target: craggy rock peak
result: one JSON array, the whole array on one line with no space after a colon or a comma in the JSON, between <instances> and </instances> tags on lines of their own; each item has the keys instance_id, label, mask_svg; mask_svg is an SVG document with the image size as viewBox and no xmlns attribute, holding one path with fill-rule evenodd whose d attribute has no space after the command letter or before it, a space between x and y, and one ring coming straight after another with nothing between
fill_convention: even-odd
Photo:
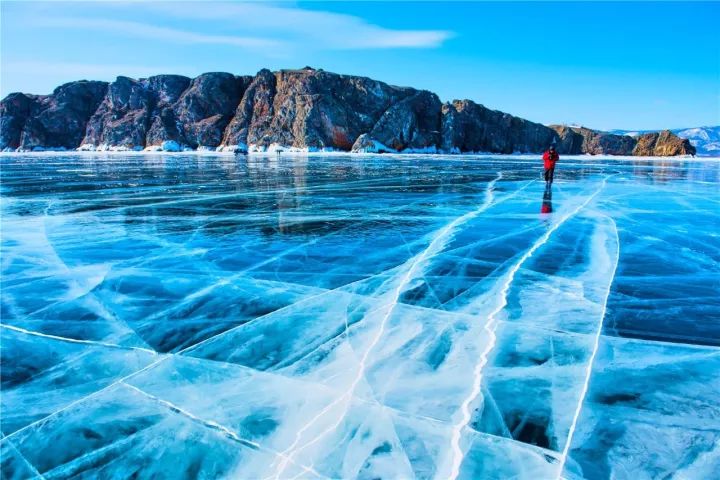
<instances>
[{"instance_id":1,"label":"craggy rock peak","mask_svg":"<svg viewBox=\"0 0 720 480\"><path fill-rule=\"evenodd\" d=\"M611 134L597 131L582 127L550 126L560 135L561 141L560 145L566 153L578 153L620 155L631 155L635 144L635 138L628 136ZM572 149L564 149L572 144Z\"/></svg>"},{"instance_id":2,"label":"craggy rock peak","mask_svg":"<svg viewBox=\"0 0 720 480\"><path fill-rule=\"evenodd\" d=\"M445 151L468 152L526 153L541 152L557 139L557 134L546 126L519 118L496 110L492 110L468 100L456 100L443 106L442 139L441 149Z\"/></svg>"},{"instance_id":3,"label":"craggy rock peak","mask_svg":"<svg viewBox=\"0 0 720 480\"><path fill-rule=\"evenodd\" d=\"M9 94L0 104L0 150L21 148L25 150L31 150L37 147L54 148L79 146L85 133L88 122L106 93L108 86L107 82L89 81L78 81L62 85L56 88L51 95L27 95L20 93Z\"/></svg>"},{"instance_id":4,"label":"craggy rock peak","mask_svg":"<svg viewBox=\"0 0 720 480\"><path fill-rule=\"evenodd\" d=\"M225 129L231 120L244 93L253 77L237 77L228 73L207 73L199 76L193 80L174 106L174 110L181 133L180 142L193 148L201 146L216 147L222 141Z\"/></svg>"},{"instance_id":5,"label":"craggy rock peak","mask_svg":"<svg viewBox=\"0 0 720 480\"><path fill-rule=\"evenodd\" d=\"M558 149L561 153L576 154L591 154L651 156L695 155L696 151L689 141L678 137L669 131L649 133L634 137L626 135L620 135L592 130L584 127L572 127L552 125L550 127L558 134Z\"/></svg>"},{"instance_id":6,"label":"craggy rock peak","mask_svg":"<svg viewBox=\"0 0 720 480\"><path fill-rule=\"evenodd\" d=\"M285 70L273 73L268 70L261 70L247 89L225 134L222 145L255 145L263 148L275 144L300 148L329 148L349 151L357 137L372 130L379 119L390 107L416 91L412 89L395 87L364 77L340 75L313 69L306 68L301 70Z\"/></svg>"},{"instance_id":7,"label":"craggy rock peak","mask_svg":"<svg viewBox=\"0 0 720 480\"><path fill-rule=\"evenodd\" d=\"M250 83L251 77L239 77L226 73L206 73L192 80L186 77L174 75L161 75L139 80L121 77L109 85L108 91L102 103L88 123L82 148L103 147L109 146L134 149L161 145L164 141L172 141L194 148L201 146L218 146L246 87Z\"/></svg>"},{"instance_id":8,"label":"craggy rock peak","mask_svg":"<svg viewBox=\"0 0 720 480\"><path fill-rule=\"evenodd\" d=\"M207 73L192 79L177 75L160 75L138 80L120 76L112 83L85 81L73 82L59 87L50 95L9 94L0 104L0 149L25 151L42 149L137 150L220 149L238 151L289 148L312 150L327 149L360 152L449 152L538 153L555 142L560 152L571 154L673 155L694 154L693 146L669 132L643 134L638 138L595 131L580 127L546 126L490 109L469 100L458 100L443 104L434 93L407 87L397 87L364 77L335 74L307 67L299 70L261 71L255 76L238 76L228 73Z\"/></svg>"},{"instance_id":9,"label":"craggy rock peak","mask_svg":"<svg viewBox=\"0 0 720 480\"><path fill-rule=\"evenodd\" d=\"M692 145L688 139L683 139L677 136L668 130L657 133L648 133L640 135L637 139L637 143L633 150L632 154L638 156L671 156L692 154L696 154L696 148Z\"/></svg>"},{"instance_id":10,"label":"craggy rock peak","mask_svg":"<svg viewBox=\"0 0 720 480\"><path fill-rule=\"evenodd\" d=\"M441 103L436 94L426 91L419 91L394 104L383 113L370 132L370 137L396 151L402 151L407 149L417 151L428 150L437 150L440 143Z\"/></svg>"}]
</instances>

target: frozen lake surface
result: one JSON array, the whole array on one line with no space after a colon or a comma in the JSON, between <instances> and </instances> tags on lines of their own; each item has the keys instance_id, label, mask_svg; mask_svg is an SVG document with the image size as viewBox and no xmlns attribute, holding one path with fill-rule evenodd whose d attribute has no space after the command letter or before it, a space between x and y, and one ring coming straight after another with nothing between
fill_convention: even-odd
<instances>
[{"instance_id":1,"label":"frozen lake surface","mask_svg":"<svg viewBox=\"0 0 720 480\"><path fill-rule=\"evenodd\" d=\"M171 478L296 479L302 478L593 479L719 478L720 458L720 161L562 158L551 194L544 192L539 160L526 158L349 156L243 157L180 155L50 155L0 157L2 172L2 478Z\"/></svg>"}]
</instances>

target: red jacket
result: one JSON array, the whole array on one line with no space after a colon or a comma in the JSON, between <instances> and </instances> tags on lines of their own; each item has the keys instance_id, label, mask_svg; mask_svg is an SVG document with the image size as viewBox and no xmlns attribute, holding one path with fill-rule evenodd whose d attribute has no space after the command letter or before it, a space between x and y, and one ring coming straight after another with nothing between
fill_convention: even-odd
<instances>
[{"instance_id":1,"label":"red jacket","mask_svg":"<svg viewBox=\"0 0 720 480\"><path fill-rule=\"evenodd\" d=\"M549 168L553 168L555 167L555 163L559 160L559 156L556 150L552 154L549 150L544 152L543 156L544 164L544 168L548 169Z\"/></svg>"}]
</instances>

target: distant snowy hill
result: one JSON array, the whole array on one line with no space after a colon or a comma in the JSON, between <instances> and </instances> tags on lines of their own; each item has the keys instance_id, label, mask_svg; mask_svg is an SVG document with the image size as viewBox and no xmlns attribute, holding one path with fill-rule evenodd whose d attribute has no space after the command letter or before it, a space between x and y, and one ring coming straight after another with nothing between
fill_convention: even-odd
<instances>
[{"instance_id":1,"label":"distant snowy hill","mask_svg":"<svg viewBox=\"0 0 720 480\"><path fill-rule=\"evenodd\" d=\"M692 145L696 147L698 155L707 156L720 156L720 126L707 126L682 129L675 129L671 131L681 138L688 139ZM621 134L635 136L648 132L646 131L613 130L609 133Z\"/></svg>"}]
</instances>

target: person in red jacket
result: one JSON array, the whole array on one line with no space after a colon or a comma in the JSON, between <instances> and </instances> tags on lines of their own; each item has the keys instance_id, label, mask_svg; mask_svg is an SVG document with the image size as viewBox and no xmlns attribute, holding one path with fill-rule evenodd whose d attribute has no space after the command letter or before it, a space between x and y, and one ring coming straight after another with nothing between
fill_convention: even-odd
<instances>
[{"instance_id":1,"label":"person in red jacket","mask_svg":"<svg viewBox=\"0 0 720 480\"><path fill-rule=\"evenodd\" d=\"M544 169L544 177L546 182L546 186L551 186L553 181L554 175L554 171L556 163L559 159L559 156L556 150L554 145L551 145L549 149L543 153Z\"/></svg>"}]
</instances>

